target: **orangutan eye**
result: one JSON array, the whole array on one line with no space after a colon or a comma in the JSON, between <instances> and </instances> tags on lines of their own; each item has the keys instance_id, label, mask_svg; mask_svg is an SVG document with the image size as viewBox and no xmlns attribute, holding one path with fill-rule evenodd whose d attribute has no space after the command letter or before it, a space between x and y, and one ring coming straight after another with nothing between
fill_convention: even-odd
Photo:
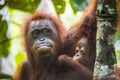
<instances>
[{"instance_id":1,"label":"orangutan eye","mask_svg":"<svg viewBox=\"0 0 120 80\"><path fill-rule=\"evenodd\" d=\"M32 32L32 36L35 38L37 38L39 35L39 30L35 30Z\"/></svg>"},{"instance_id":2,"label":"orangutan eye","mask_svg":"<svg viewBox=\"0 0 120 80\"><path fill-rule=\"evenodd\" d=\"M85 47L81 47L80 50L81 52L85 52Z\"/></svg>"},{"instance_id":3,"label":"orangutan eye","mask_svg":"<svg viewBox=\"0 0 120 80\"><path fill-rule=\"evenodd\" d=\"M46 29L46 28L42 30L42 32L44 35L48 35L51 34L51 30L50 29Z\"/></svg>"},{"instance_id":4,"label":"orangutan eye","mask_svg":"<svg viewBox=\"0 0 120 80\"><path fill-rule=\"evenodd\" d=\"M76 53L80 52L79 51L79 47L76 47L75 52Z\"/></svg>"}]
</instances>

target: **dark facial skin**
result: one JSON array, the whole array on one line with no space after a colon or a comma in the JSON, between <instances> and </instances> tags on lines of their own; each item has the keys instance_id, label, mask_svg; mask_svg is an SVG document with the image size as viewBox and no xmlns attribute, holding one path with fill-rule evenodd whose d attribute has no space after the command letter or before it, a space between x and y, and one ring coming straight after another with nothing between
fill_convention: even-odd
<instances>
[{"instance_id":1,"label":"dark facial skin","mask_svg":"<svg viewBox=\"0 0 120 80\"><path fill-rule=\"evenodd\" d=\"M29 24L28 39L29 46L30 46L35 59L39 59L42 60L47 58L51 58L51 56L54 56L56 52L54 51L58 51L56 49L58 45L55 43L58 43L58 37L57 37L58 35L56 31L56 29L55 24L51 21L47 19L44 19L40 20L34 20Z\"/></svg>"},{"instance_id":2,"label":"dark facial skin","mask_svg":"<svg viewBox=\"0 0 120 80\"><path fill-rule=\"evenodd\" d=\"M76 54L73 56L73 60L75 60L79 62L81 62L79 63L86 65L84 64L88 63L88 56L87 58L88 54L88 49L87 42L87 38L82 37L84 38L80 39L78 43L77 44L75 51Z\"/></svg>"}]
</instances>

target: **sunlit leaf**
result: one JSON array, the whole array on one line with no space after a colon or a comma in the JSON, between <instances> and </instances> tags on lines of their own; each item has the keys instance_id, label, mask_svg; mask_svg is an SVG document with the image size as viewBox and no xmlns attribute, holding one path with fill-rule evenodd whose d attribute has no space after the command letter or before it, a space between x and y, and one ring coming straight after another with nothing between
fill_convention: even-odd
<instances>
[{"instance_id":1,"label":"sunlit leaf","mask_svg":"<svg viewBox=\"0 0 120 80\"><path fill-rule=\"evenodd\" d=\"M120 64L120 50L116 50L116 53L117 63Z\"/></svg>"},{"instance_id":2,"label":"sunlit leaf","mask_svg":"<svg viewBox=\"0 0 120 80\"><path fill-rule=\"evenodd\" d=\"M16 64L18 65L22 62L23 62L24 59L25 61L25 57L26 58L24 54L19 52L15 57Z\"/></svg>"},{"instance_id":3,"label":"sunlit leaf","mask_svg":"<svg viewBox=\"0 0 120 80\"><path fill-rule=\"evenodd\" d=\"M120 31L117 31L116 34L116 41L119 40L120 40Z\"/></svg>"},{"instance_id":4,"label":"sunlit leaf","mask_svg":"<svg viewBox=\"0 0 120 80\"><path fill-rule=\"evenodd\" d=\"M89 2L89 0L70 0L70 4L72 8L74 13L78 12L76 11L81 11L85 9Z\"/></svg>"},{"instance_id":5,"label":"sunlit leaf","mask_svg":"<svg viewBox=\"0 0 120 80\"><path fill-rule=\"evenodd\" d=\"M63 13L64 13L66 4L64 0L52 0L55 8L58 14Z\"/></svg>"},{"instance_id":6,"label":"sunlit leaf","mask_svg":"<svg viewBox=\"0 0 120 80\"><path fill-rule=\"evenodd\" d=\"M40 3L41 0L6 0L8 7L15 9L24 10L22 11L27 11L31 12L36 10L36 9Z\"/></svg>"}]
</instances>

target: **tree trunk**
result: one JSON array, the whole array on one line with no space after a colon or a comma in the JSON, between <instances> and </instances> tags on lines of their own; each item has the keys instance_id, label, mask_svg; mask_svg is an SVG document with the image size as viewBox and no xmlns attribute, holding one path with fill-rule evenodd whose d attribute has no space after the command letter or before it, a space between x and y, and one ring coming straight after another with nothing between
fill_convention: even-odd
<instances>
[{"instance_id":1,"label":"tree trunk","mask_svg":"<svg viewBox=\"0 0 120 80\"><path fill-rule=\"evenodd\" d=\"M96 57L94 72L93 80L112 80L110 79L114 80L114 77L111 75L113 75L115 71L116 59L114 44L115 35L117 23L117 11L116 6L117 8L116 3L117 5L116 1L118 0L98 0L97 13L97 27L98 27L97 31L97 35L96 40L97 40L96 53L97 56Z\"/></svg>"}]
</instances>

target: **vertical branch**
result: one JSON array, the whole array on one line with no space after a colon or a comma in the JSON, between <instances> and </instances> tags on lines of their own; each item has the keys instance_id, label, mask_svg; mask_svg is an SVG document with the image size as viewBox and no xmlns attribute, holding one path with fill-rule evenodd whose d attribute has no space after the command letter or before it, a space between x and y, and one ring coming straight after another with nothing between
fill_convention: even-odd
<instances>
[{"instance_id":1,"label":"vertical branch","mask_svg":"<svg viewBox=\"0 0 120 80\"><path fill-rule=\"evenodd\" d=\"M111 75L113 75L115 70L116 58L114 44L115 35L117 23L117 11L116 6L117 8L116 3L117 5L116 1L118 0L98 0L97 13L97 28L98 26L97 33L97 38L96 36L97 44L96 51L97 55L95 63L94 76L94 80L110 80L107 78L113 78L113 76Z\"/></svg>"}]
</instances>

